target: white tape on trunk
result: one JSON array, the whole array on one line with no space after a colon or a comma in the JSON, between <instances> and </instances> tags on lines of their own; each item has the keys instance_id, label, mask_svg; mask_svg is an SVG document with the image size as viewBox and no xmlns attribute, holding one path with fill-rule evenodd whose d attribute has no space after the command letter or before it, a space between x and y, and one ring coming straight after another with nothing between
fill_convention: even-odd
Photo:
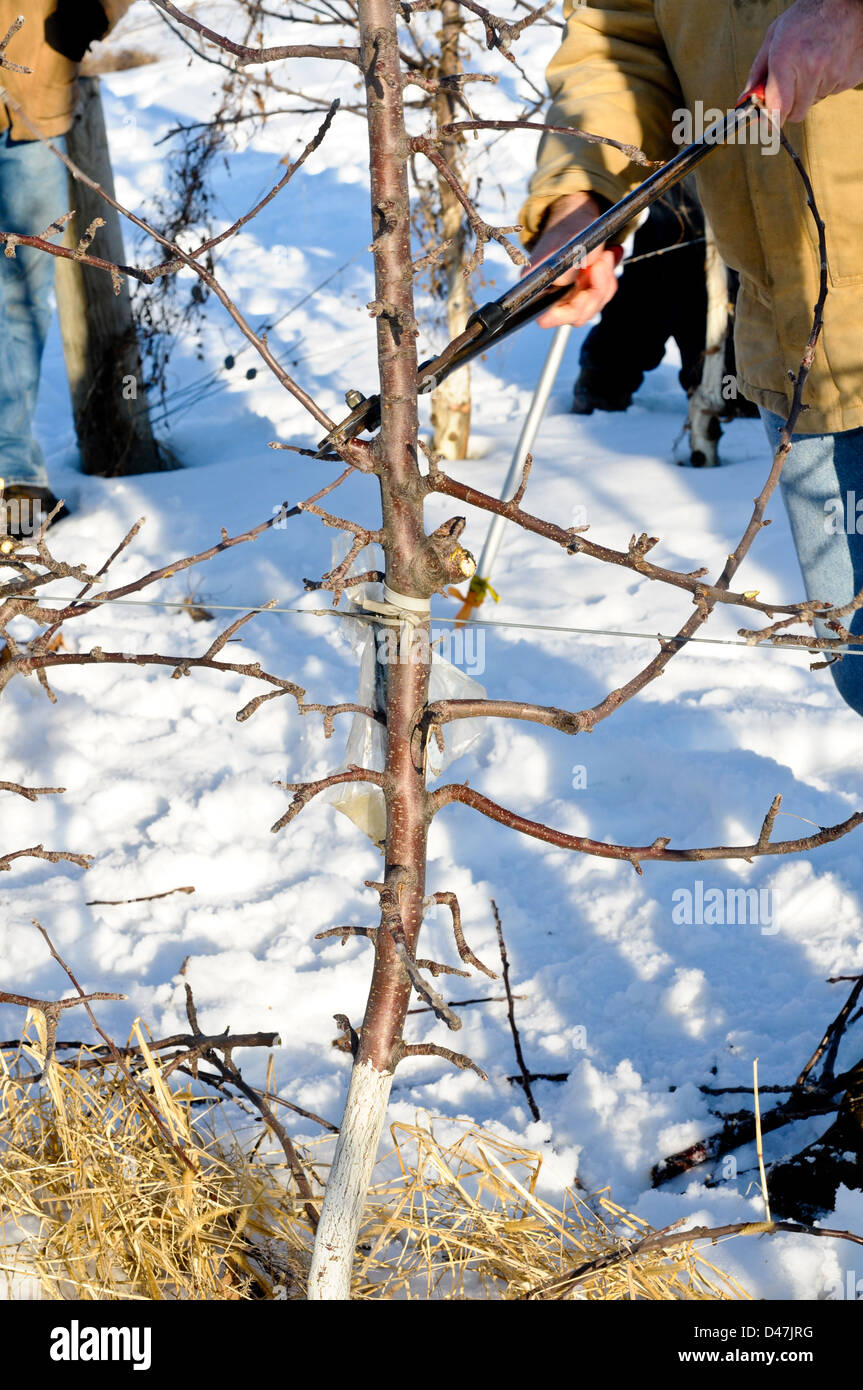
<instances>
[{"instance_id":1,"label":"white tape on trunk","mask_svg":"<svg viewBox=\"0 0 863 1390\"><path fill-rule=\"evenodd\" d=\"M402 594L392 589L385 582L383 588L385 601L392 604L396 607L418 615L428 616L430 609L430 598L418 598Z\"/></svg>"}]
</instances>

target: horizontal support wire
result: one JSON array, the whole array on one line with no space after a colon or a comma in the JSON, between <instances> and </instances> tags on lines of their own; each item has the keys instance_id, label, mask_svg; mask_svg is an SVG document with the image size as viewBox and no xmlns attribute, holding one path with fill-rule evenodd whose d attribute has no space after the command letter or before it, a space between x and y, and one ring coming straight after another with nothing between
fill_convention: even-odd
<instances>
[{"instance_id":1,"label":"horizontal support wire","mask_svg":"<svg viewBox=\"0 0 863 1390\"><path fill-rule=\"evenodd\" d=\"M761 651L768 649L822 656L839 653L849 656L863 656L863 636L840 646L825 648L792 647L780 642L748 642L742 639L699 637L681 638L674 635L653 632L561 626L549 624L475 618L464 620L452 616L431 614L431 624L451 624L461 628L479 628L517 630L590 637L609 637L622 640L642 640L675 643L682 647L694 644L715 645ZM238 605L212 604L201 601L200 606L211 612L255 613L265 616L282 614L324 618L331 617L380 625L381 616L352 610L303 608L279 605L252 604ZM120 605L183 610L190 606L188 601L115 599L89 595L84 599L58 597L53 595L39 600L41 608L49 602L73 606L79 604L83 610L101 603ZM20 595L18 602L29 600Z\"/></svg>"}]
</instances>

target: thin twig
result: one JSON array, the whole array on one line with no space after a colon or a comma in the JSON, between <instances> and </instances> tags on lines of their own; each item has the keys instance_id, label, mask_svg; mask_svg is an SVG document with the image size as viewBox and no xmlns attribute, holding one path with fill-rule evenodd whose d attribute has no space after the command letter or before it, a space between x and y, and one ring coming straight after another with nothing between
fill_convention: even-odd
<instances>
[{"instance_id":1,"label":"thin twig","mask_svg":"<svg viewBox=\"0 0 863 1390\"><path fill-rule=\"evenodd\" d=\"M0 790L13 792L35 803L39 796L64 793L66 789L58 787L27 788L19 784L0 780Z\"/></svg>"},{"instance_id":2,"label":"thin twig","mask_svg":"<svg viewBox=\"0 0 863 1390\"><path fill-rule=\"evenodd\" d=\"M190 894L195 892L195 888L191 886L182 886L174 889L124 900L90 900L85 903L86 906L105 905L125 905L152 901L166 897L176 893Z\"/></svg>"},{"instance_id":3,"label":"thin twig","mask_svg":"<svg viewBox=\"0 0 863 1390\"><path fill-rule=\"evenodd\" d=\"M571 127L527 120L464 120L455 122L449 122L438 127L438 134L445 136L473 130L537 130L545 132L565 134L582 140L587 143L606 145L616 149L627 156L632 162L644 167L653 168L659 167L663 161L650 160L639 147L617 141L609 137L600 136L576 127Z\"/></svg>"},{"instance_id":4,"label":"thin twig","mask_svg":"<svg viewBox=\"0 0 863 1390\"><path fill-rule=\"evenodd\" d=\"M313 1231L317 1229L318 1211L310 1184L291 1140L284 1128L273 1113L263 1093L250 1086L244 1079L233 1061L233 1041L223 1037L214 1047L201 1047L201 1054L211 1066L215 1066L223 1080L238 1089L258 1110L265 1122L281 1145ZM185 988L187 1016L196 1042L205 1037L198 1023L197 1013L191 988L187 982Z\"/></svg>"},{"instance_id":5,"label":"thin twig","mask_svg":"<svg viewBox=\"0 0 863 1390\"><path fill-rule=\"evenodd\" d=\"M521 1081L532 1116L537 1121L541 1121L541 1114L530 1085L530 1074L524 1058L519 1032L515 1019L514 1001L509 978L509 964L500 916L495 900L490 900L495 921L503 972L503 979L508 1005L508 1014L510 1029L512 1034L517 1063L521 1074Z\"/></svg>"},{"instance_id":6,"label":"thin twig","mask_svg":"<svg viewBox=\"0 0 863 1390\"><path fill-rule=\"evenodd\" d=\"M135 1089L142 1104L149 1114L164 1140L185 1166L191 1171L195 1171L195 1166L188 1156L183 1145L173 1139L164 1122L147 1095L136 1083L132 1074L111 1037L105 1033L95 1016L88 1001L90 996L86 995L71 969L57 951L48 933L35 918L34 924L47 944L51 956L60 966L75 989L93 1027L105 1043L129 1084Z\"/></svg>"}]
</instances>

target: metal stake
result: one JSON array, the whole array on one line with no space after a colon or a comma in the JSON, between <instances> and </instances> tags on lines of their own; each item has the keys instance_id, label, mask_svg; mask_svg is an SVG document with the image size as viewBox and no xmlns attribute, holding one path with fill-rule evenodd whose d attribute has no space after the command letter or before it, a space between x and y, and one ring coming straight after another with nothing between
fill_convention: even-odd
<instances>
[{"instance_id":1,"label":"metal stake","mask_svg":"<svg viewBox=\"0 0 863 1390\"><path fill-rule=\"evenodd\" d=\"M524 421L501 494L501 501L511 496L521 478L525 460L533 445L545 412L546 407L558 373L571 331L571 325L561 325L555 332L536 387L532 402ZM500 545L507 519L496 514L492 519L477 569L477 577L485 582L489 580Z\"/></svg>"}]
</instances>

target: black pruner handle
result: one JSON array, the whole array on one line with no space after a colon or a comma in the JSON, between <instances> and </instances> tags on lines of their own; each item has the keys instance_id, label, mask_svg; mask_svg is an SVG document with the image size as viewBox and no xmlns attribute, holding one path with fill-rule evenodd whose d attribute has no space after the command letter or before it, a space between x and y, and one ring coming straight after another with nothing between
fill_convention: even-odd
<instances>
[{"instance_id":1,"label":"black pruner handle","mask_svg":"<svg viewBox=\"0 0 863 1390\"><path fill-rule=\"evenodd\" d=\"M521 327L537 318L574 288L568 284L552 284L540 293L535 293L518 308L506 308L497 301L480 307L469 322L477 321L483 324L486 332L471 345L469 352L471 357L497 344Z\"/></svg>"},{"instance_id":2,"label":"black pruner handle","mask_svg":"<svg viewBox=\"0 0 863 1390\"><path fill-rule=\"evenodd\" d=\"M420 394L431 392L453 372L472 361L545 311L572 289L572 284L553 284L546 289L525 299L523 304L515 308L509 307L500 300L491 301L478 307L468 320L463 334L437 357L424 362L418 370L418 389Z\"/></svg>"}]
</instances>

